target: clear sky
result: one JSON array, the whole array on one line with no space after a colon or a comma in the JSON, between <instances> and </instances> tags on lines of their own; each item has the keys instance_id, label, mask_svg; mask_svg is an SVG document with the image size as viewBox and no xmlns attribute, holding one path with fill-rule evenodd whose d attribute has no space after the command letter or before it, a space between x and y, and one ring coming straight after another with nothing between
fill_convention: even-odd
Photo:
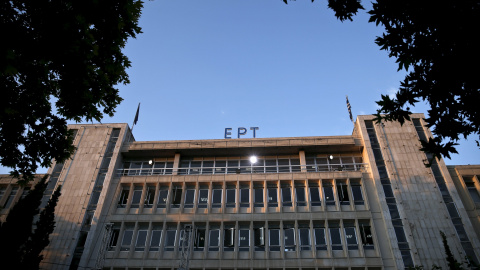
<instances>
[{"instance_id":1,"label":"clear sky","mask_svg":"<svg viewBox=\"0 0 480 270\"><path fill-rule=\"evenodd\" d=\"M139 101L141 105L138 123L134 128L134 136L138 141L208 139L223 139L225 128L259 127L256 138L300 136L350 135L353 127L348 115L345 98L348 94L354 116L375 113L380 94L394 94L405 74L404 70L398 73L395 59L391 58L374 43L375 37L382 34L383 29L368 22L369 16L362 10L352 21L341 22L335 18L333 11L327 8L327 0L318 0L313 3L309 0L290 1L286 6L282 0L157 0L145 2L140 22L143 33L128 42L124 52L133 63L128 72L132 83L119 86L123 101L114 117L104 117L103 123L128 123L131 127ZM447 164L480 164L480 150L475 146L474 137L457 147L460 154L445 160ZM421 105L413 108L414 112L426 113L427 107ZM362 1L368 11L370 7L369 1ZM250 130L244 138L252 138ZM1 173L7 173L8 169L2 168Z\"/></svg>"}]
</instances>

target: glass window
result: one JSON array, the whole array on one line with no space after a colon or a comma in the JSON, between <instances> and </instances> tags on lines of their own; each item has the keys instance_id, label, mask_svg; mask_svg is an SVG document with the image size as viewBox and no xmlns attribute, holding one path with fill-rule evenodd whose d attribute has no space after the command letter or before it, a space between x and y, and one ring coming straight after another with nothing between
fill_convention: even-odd
<instances>
[{"instance_id":1,"label":"glass window","mask_svg":"<svg viewBox=\"0 0 480 270\"><path fill-rule=\"evenodd\" d=\"M160 247L162 231L160 230L152 230L151 240L150 245L150 251L159 251L159 247Z\"/></svg>"},{"instance_id":2,"label":"glass window","mask_svg":"<svg viewBox=\"0 0 480 270\"><path fill-rule=\"evenodd\" d=\"M198 208L207 208L208 202L208 196L209 190L205 187L204 187L199 190Z\"/></svg>"},{"instance_id":3,"label":"glass window","mask_svg":"<svg viewBox=\"0 0 480 270\"><path fill-rule=\"evenodd\" d=\"M195 237L194 250L196 251L200 251L204 250L205 244L205 229L203 228L197 228L196 230Z\"/></svg>"},{"instance_id":4,"label":"glass window","mask_svg":"<svg viewBox=\"0 0 480 270\"><path fill-rule=\"evenodd\" d=\"M360 224L360 230L361 238L364 250L365 249L373 249L374 247L373 238L370 225L364 224Z\"/></svg>"},{"instance_id":5,"label":"glass window","mask_svg":"<svg viewBox=\"0 0 480 270\"><path fill-rule=\"evenodd\" d=\"M347 183L339 182L341 183L337 183L337 192L339 200L341 205L347 205L351 204L349 203L348 186L345 184Z\"/></svg>"},{"instance_id":6,"label":"glass window","mask_svg":"<svg viewBox=\"0 0 480 270\"><path fill-rule=\"evenodd\" d=\"M138 208L141 199L142 193L142 187L140 186L135 186L133 194L131 208Z\"/></svg>"},{"instance_id":7,"label":"glass window","mask_svg":"<svg viewBox=\"0 0 480 270\"><path fill-rule=\"evenodd\" d=\"M314 228L315 242L316 250L327 250L327 247L325 237L325 228L321 228L317 227L318 228Z\"/></svg>"},{"instance_id":8,"label":"glass window","mask_svg":"<svg viewBox=\"0 0 480 270\"><path fill-rule=\"evenodd\" d=\"M289 159L279 159L277 160L278 164L278 171L281 172L290 172L290 166Z\"/></svg>"},{"instance_id":9,"label":"glass window","mask_svg":"<svg viewBox=\"0 0 480 270\"><path fill-rule=\"evenodd\" d=\"M480 203L480 195L475 185L475 183L473 179L473 177L463 177L465 184L470 195L474 203Z\"/></svg>"},{"instance_id":10,"label":"glass window","mask_svg":"<svg viewBox=\"0 0 480 270\"><path fill-rule=\"evenodd\" d=\"M295 251L296 242L295 239L295 229L293 228L287 228L285 229L284 230L284 239L285 251Z\"/></svg>"},{"instance_id":11,"label":"glass window","mask_svg":"<svg viewBox=\"0 0 480 270\"><path fill-rule=\"evenodd\" d=\"M209 251L217 251L219 250L220 240L220 230L218 229L211 229L209 235Z\"/></svg>"},{"instance_id":12,"label":"glass window","mask_svg":"<svg viewBox=\"0 0 480 270\"><path fill-rule=\"evenodd\" d=\"M326 157L317 157L316 160L317 167L317 171L321 172L322 171L328 171L330 170L327 159Z\"/></svg>"},{"instance_id":13,"label":"glass window","mask_svg":"<svg viewBox=\"0 0 480 270\"><path fill-rule=\"evenodd\" d=\"M224 231L224 251L232 251L234 250L235 240L234 242L235 234L235 229L233 228L226 228Z\"/></svg>"},{"instance_id":14,"label":"glass window","mask_svg":"<svg viewBox=\"0 0 480 270\"><path fill-rule=\"evenodd\" d=\"M159 196L157 206L159 208L166 208L166 204L168 199L168 188L163 186L161 186L159 192Z\"/></svg>"},{"instance_id":15,"label":"glass window","mask_svg":"<svg viewBox=\"0 0 480 270\"><path fill-rule=\"evenodd\" d=\"M249 251L250 243L250 230L248 229L240 229L239 232L239 251Z\"/></svg>"},{"instance_id":16,"label":"glass window","mask_svg":"<svg viewBox=\"0 0 480 270\"><path fill-rule=\"evenodd\" d=\"M301 250L311 250L310 231L310 229L308 228L299 228L299 232L300 246Z\"/></svg>"},{"instance_id":17,"label":"glass window","mask_svg":"<svg viewBox=\"0 0 480 270\"><path fill-rule=\"evenodd\" d=\"M364 205L364 200L363 196L362 189L361 185L359 181L351 181L351 186L352 194L355 205Z\"/></svg>"},{"instance_id":18,"label":"glass window","mask_svg":"<svg viewBox=\"0 0 480 270\"><path fill-rule=\"evenodd\" d=\"M137 238L135 247L135 251L144 251L146 244L147 230L139 230L137 233Z\"/></svg>"},{"instance_id":19,"label":"glass window","mask_svg":"<svg viewBox=\"0 0 480 270\"><path fill-rule=\"evenodd\" d=\"M129 188L127 187L122 187L118 204L119 209L120 208L125 208L128 200L129 190Z\"/></svg>"},{"instance_id":20,"label":"glass window","mask_svg":"<svg viewBox=\"0 0 480 270\"><path fill-rule=\"evenodd\" d=\"M271 187L269 188L268 189L268 206L271 207L278 207L278 189L275 187Z\"/></svg>"},{"instance_id":21,"label":"glass window","mask_svg":"<svg viewBox=\"0 0 480 270\"><path fill-rule=\"evenodd\" d=\"M298 186L296 187L295 188L296 196L297 206L306 206L305 188L304 186Z\"/></svg>"},{"instance_id":22,"label":"glass window","mask_svg":"<svg viewBox=\"0 0 480 270\"><path fill-rule=\"evenodd\" d=\"M200 174L201 170L201 163L203 162L199 161L191 161L190 164L190 174Z\"/></svg>"},{"instance_id":23,"label":"glass window","mask_svg":"<svg viewBox=\"0 0 480 270\"><path fill-rule=\"evenodd\" d=\"M173 251L174 249L175 244L176 240L176 235L177 231L174 229L168 229L166 232L166 234L164 248L165 251Z\"/></svg>"},{"instance_id":24,"label":"glass window","mask_svg":"<svg viewBox=\"0 0 480 270\"><path fill-rule=\"evenodd\" d=\"M298 159L292 159L290 160L291 166L292 173L293 172L300 172L301 170L300 164L300 160Z\"/></svg>"},{"instance_id":25,"label":"glass window","mask_svg":"<svg viewBox=\"0 0 480 270\"><path fill-rule=\"evenodd\" d=\"M165 171L164 169L165 167L165 162L155 162L153 166L152 174L157 175L163 175Z\"/></svg>"},{"instance_id":26,"label":"glass window","mask_svg":"<svg viewBox=\"0 0 480 270\"><path fill-rule=\"evenodd\" d=\"M212 208L221 208L222 200L222 189L218 188L217 189L213 189L212 200Z\"/></svg>"},{"instance_id":27,"label":"glass window","mask_svg":"<svg viewBox=\"0 0 480 270\"><path fill-rule=\"evenodd\" d=\"M349 250L356 250L358 249L358 245L357 240L355 227L352 225L346 225L345 229L344 227L345 235L345 239Z\"/></svg>"},{"instance_id":28,"label":"glass window","mask_svg":"<svg viewBox=\"0 0 480 270\"><path fill-rule=\"evenodd\" d=\"M318 186L313 186L309 188L310 194L310 198L311 206L321 206L321 200Z\"/></svg>"},{"instance_id":29,"label":"glass window","mask_svg":"<svg viewBox=\"0 0 480 270\"><path fill-rule=\"evenodd\" d=\"M184 208L193 208L195 199L195 189L192 187L188 187L186 190L186 192L184 204Z\"/></svg>"},{"instance_id":30,"label":"glass window","mask_svg":"<svg viewBox=\"0 0 480 270\"><path fill-rule=\"evenodd\" d=\"M257 207L264 207L264 191L263 187L255 187L254 192L254 206Z\"/></svg>"},{"instance_id":31,"label":"glass window","mask_svg":"<svg viewBox=\"0 0 480 270\"><path fill-rule=\"evenodd\" d=\"M282 194L282 204L285 208L286 207L292 206L291 189L289 186L287 187L283 187L281 188Z\"/></svg>"},{"instance_id":32,"label":"glass window","mask_svg":"<svg viewBox=\"0 0 480 270\"><path fill-rule=\"evenodd\" d=\"M179 208L181 203L182 193L182 188L180 187L175 186L172 191L173 192L172 205L173 208Z\"/></svg>"},{"instance_id":33,"label":"glass window","mask_svg":"<svg viewBox=\"0 0 480 270\"><path fill-rule=\"evenodd\" d=\"M226 191L226 201L227 199L226 206L228 208L235 208L236 200L236 189L233 187L228 187L228 189Z\"/></svg>"},{"instance_id":34,"label":"glass window","mask_svg":"<svg viewBox=\"0 0 480 270\"><path fill-rule=\"evenodd\" d=\"M239 162L239 160L228 160L227 163L227 173L231 174L240 173Z\"/></svg>"},{"instance_id":35,"label":"glass window","mask_svg":"<svg viewBox=\"0 0 480 270\"><path fill-rule=\"evenodd\" d=\"M203 161L202 174L212 174L213 172L214 162L213 160L211 161Z\"/></svg>"},{"instance_id":36,"label":"glass window","mask_svg":"<svg viewBox=\"0 0 480 270\"><path fill-rule=\"evenodd\" d=\"M265 251L265 228L263 227L257 227L255 228L254 229L254 239L255 251Z\"/></svg>"},{"instance_id":37,"label":"glass window","mask_svg":"<svg viewBox=\"0 0 480 270\"><path fill-rule=\"evenodd\" d=\"M121 251L127 251L130 249L130 245L132 240L133 234L133 229L126 229L124 232L124 233L121 245Z\"/></svg>"},{"instance_id":38,"label":"glass window","mask_svg":"<svg viewBox=\"0 0 480 270\"><path fill-rule=\"evenodd\" d=\"M266 173L277 173L277 161L274 159L268 159L266 160L265 161L265 169Z\"/></svg>"},{"instance_id":39,"label":"glass window","mask_svg":"<svg viewBox=\"0 0 480 270\"><path fill-rule=\"evenodd\" d=\"M269 232L269 243L270 251L280 251L280 230L278 229L270 229Z\"/></svg>"},{"instance_id":40,"label":"glass window","mask_svg":"<svg viewBox=\"0 0 480 270\"><path fill-rule=\"evenodd\" d=\"M146 194L145 199L145 203L144 207L147 208L152 208L154 202L155 194L155 186L147 186Z\"/></svg>"},{"instance_id":41,"label":"glass window","mask_svg":"<svg viewBox=\"0 0 480 270\"><path fill-rule=\"evenodd\" d=\"M119 234L120 231L119 228L113 228L112 231L111 237L109 243L109 250L113 250L117 245Z\"/></svg>"},{"instance_id":42,"label":"glass window","mask_svg":"<svg viewBox=\"0 0 480 270\"><path fill-rule=\"evenodd\" d=\"M331 244L332 250L342 250L342 243L340 233L340 228L336 227L331 227L333 228L329 228Z\"/></svg>"},{"instance_id":43,"label":"glass window","mask_svg":"<svg viewBox=\"0 0 480 270\"><path fill-rule=\"evenodd\" d=\"M217 174L225 174L226 168L226 161L222 160L223 161L215 161L215 169L214 173Z\"/></svg>"},{"instance_id":44,"label":"glass window","mask_svg":"<svg viewBox=\"0 0 480 270\"><path fill-rule=\"evenodd\" d=\"M248 187L242 187L240 190L240 207L248 207L250 206L249 201L249 191Z\"/></svg>"},{"instance_id":45,"label":"glass window","mask_svg":"<svg viewBox=\"0 0 480 270\"><path fill-rule=\"evenodd\" d=\"M6 190L6 187L4 186L0 186L0 202L1 200L5 194Z\"/></svg>"},{"instance_id":46,"label":"glass window","mask_svg":"<svg viewBox=\"0 0 480 270\"><path fill-rule=\"evenodd\" d=\"M136 175L140 175L141 170L142 166L142 162L131 162L130 164L130 168L128 174L129 176Z\"/></svg>"},{"instance_id":47,"label":"glass window","mask_svg":"<svg viewBox=\"0 0 480 270\"><path fill-rule=\"evenodd\" d=\"M23 191L22 192L21 198L19 199L24 199L29 192L31 188L29 187L24 187ZM1 201L2 194L0 194L0 199Z\"/></svg>"},{"instance_id":48,"label":"glass window","mask_svg":"<svg viewBox=\"0 0 480 270\"><path fill-rule=\"evenodd\" d=\"M334 187L329 184L324 184L323 188L324 192L324 196L326 205L335 205L335 200L333 188Z\"/></svg>"}]
</instances>

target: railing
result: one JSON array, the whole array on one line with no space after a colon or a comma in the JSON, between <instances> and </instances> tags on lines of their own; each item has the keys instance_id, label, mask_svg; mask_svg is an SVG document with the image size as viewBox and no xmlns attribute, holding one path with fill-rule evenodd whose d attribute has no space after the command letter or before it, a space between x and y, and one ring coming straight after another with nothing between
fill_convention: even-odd
<instances>
[{"instance_id":1,"label":"railing","mask_svg":"<svg viewBox=\"0 0 480 270\"><path fill-rule=\"evenodd\" d=\"M212 174L241 174L264 173L289 173L302 172L302 166L306 172L321 172L344 171L360 171L365 172L368 165L367 163L351 163L347 164L343 164L306 165L288 165L266 166L246 166L224 167L204 167L182 168L176 169L178 175L189 175ZM172 175L175 169L171 168L146 168L144 169L121 169L117 170L117 176L137 176L160 175Z\"/></svg>"}]
</instances>

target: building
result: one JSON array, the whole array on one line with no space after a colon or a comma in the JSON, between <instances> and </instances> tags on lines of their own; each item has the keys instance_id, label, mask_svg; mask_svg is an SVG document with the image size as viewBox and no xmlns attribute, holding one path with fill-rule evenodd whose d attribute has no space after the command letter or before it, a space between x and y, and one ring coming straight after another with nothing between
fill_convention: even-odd
<instances>
[{"instance_id":1,"label":"building","mask_svg":"<svg viewBox=\"0 0 480 270\"><path fill-rule=\"evenodd\" d=\"M48 172L51 176L46 200L55 186L62 185L62 194L56 209L56 227L41 265L42 269L66 269L155 270L178 269L181 263L191 269L219 269L242 270L252 269L289 270L362 270L403 269L410 265L422 265L428 269L434 264L447 267L440 232L445 233L452 252L460 260L467 255L475 262L480 258L480 166L446 166L443 160L434 160L432 168L424 167L425 160L432 158L419 151L419 139L431 136L423 121L423 114L413 114L413 119L402 126L398 123L375 124L372 116L358 116L352 135L312 137L232 139L177 141L135 141L127 124L70 125L75 132L76 153L63 164L54 164ZM25 190L15 184L15 180L5 176L0 181L0 200L2 219Z\"/></svg>"}]
</instances>

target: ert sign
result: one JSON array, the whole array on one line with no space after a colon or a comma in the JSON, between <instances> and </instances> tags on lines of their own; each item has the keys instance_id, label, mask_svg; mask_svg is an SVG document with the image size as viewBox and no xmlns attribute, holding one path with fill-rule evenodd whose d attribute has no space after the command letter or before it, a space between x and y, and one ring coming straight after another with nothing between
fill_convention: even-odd
<instances>
[{"instance_id":1,"label":"ert sign","mask_svg":"<svg viewBox=\"0 0 480 270\"><path fill-rule=\"evenodd\" d=\"M237 138L241 138L239 137L247 134L247 129L243 127L239 127L237 130ZM225 128L224 138L227 139L231 139L231 138L232 132L231 134L232 128ZM250 127L250 131L251 129L253 132L253 138L256 138L256 130L259 130L259 127Z\"/></svg>"}]
</instances>

